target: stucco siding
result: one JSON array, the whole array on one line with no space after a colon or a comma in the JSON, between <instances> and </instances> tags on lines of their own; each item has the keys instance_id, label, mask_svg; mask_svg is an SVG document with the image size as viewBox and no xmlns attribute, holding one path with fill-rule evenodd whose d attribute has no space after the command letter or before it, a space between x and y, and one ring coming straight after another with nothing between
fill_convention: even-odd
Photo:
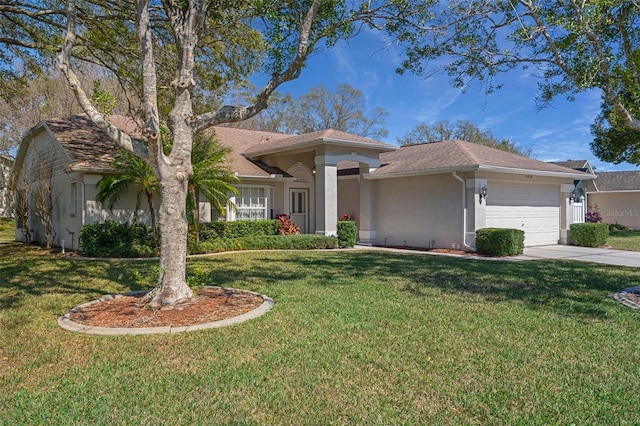
<instances>
[{"instance_id":1,"label":"stucco siding","mask_svg":"<svg viewBox=\"0 0 640 426\"><path fill-rule=\"evenodd\" d=\"M460 182L450 175L423 176L378 180L376 189L377 231L376 244L384 244L398 246L404 245L417 247L458 248L462 246L462 192Z\"/></svg>"},{"instance_id":2,"label":"stucco siding","mask_svg":"<svg viewBox=\"0 0 640 426\"><path fill-rule=\"evenodd\" d=\"M609 223L618 223L633 228L640 228L640 192L613 192L609 193L588 193L588 202L589 206L597 205L604 222Z\"/></svg>"},{"instance_id":3,"label":"stucco siding","mask_svg":"<svg viewBox=\"0 0 640 426\"><path fill-rule=\"evenodd\" d=\"M360 194L359 181L357 176L344 179L338 179L338 200L337 204L338 208L338 220L345 214L348 214L355 219L356 223L357 223L360 217Z\"/></svg>"}]
</instances>

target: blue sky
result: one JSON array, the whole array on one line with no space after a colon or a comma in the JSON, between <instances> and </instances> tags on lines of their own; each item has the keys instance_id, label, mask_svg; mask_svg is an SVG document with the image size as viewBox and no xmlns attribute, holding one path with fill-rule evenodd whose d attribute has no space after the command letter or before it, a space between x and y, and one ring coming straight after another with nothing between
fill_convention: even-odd
<instances>
[{"instance_id":1,"label":"blue sky","mask_svg":"<svg viewBox=\"0 0 640 426\"><path fill-rule=\"evenodd\" d=\"M523 71L512 72L499 77L504 84L502 89L487 95L479 85L474 83L464 93L459 89L453 88L447 75L436 75L428 79L420 78L408 73L397 75L395 69L402 59L401 52L392 46L382 50L382 41L370 33L364 33L348 43L342 42L331 49L315 53L299 79L284 84L278 91L298 96L321 84L331 91L339 84L345 83L362 91L366 99L367 108L382 107L389 113L385 123L390 135L383 141L392 144L397 144L397 139L421 123L432 124L441 120L455 121L459 119L471 121L483 130L489 130L498 138L507 138L525 148L531 148L533 157L542 161L560 161L570 159L587 159L599 171L634 170L635 166L625 163L617 165L600 161L590 151L589 144L591 140L590 127L600 110L600 92L596 90L579 94L573 103L559 97L547 108L539 110L535 103L538 79ZM267 81L265 76L255 82L259 84Z\"/></svg>"}]
</instances>

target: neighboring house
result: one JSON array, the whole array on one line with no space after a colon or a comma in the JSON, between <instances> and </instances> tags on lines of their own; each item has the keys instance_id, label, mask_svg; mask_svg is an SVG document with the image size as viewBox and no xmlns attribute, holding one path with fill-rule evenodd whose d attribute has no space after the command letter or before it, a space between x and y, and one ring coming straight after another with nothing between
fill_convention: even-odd
<instances>
[{"instance_id":1,"label":"neighboring house","mask_svg":"<svg viewBox=\"0 0 640 426\"><path fill-rule=\"evenodd\" d=\"M7 218L12 217L11 202L9 187L10 177L14 161L9 157L0 154L0 218Z\"/></svg>"},{"instance_id":2,"label":"neighboring house","mask_svg":"<svg viewBox=\"0 0 640 426\"><path fill-rule=\"evenodd\" d=\"M640 170L634 171L608 172L599 172L596 179L588 183L587 188L588 200L589 206L593 207L597 206L604 222L609 223L618 223L633 228L640 228Z\"/></svg>"},{"instance_id":3,"label":"neighboring house","mask_svg":"<svg viewBox=\"0 0 640 426\"><path fill-rule=\"evenodd\" d=\"M425 247L474 248L475 229L487 227L503 227L524 229L526 246L548 244L567 243L569 226L572 221L570 201L576 180L593 179L591 174L462 141L450 141L399 147L331 129L300 135L292 135L215 126L219 141L232 149L228 166L239 176L238 193L232 200L237 206L221 216L205 202L201 202L201 220L248 220L272 218L279 214L290 214L303 233L335 235L339 216L346 214L355 218L359 231L359 242L367 244ZM54 153L56 199L55 220L57 246L64 238L66 247L77 246L77 235L82 225L112 219L126 220L130 218L134 195L123 202L115 213L107 212L95 199L95 183L106 173L110 173L109 164L117 151L114 143L84 116L44 121L27 133L20 148L16 165L17 176L21 176L42 157L34 154L43 150Z\"/></svg>"}]
</instances>

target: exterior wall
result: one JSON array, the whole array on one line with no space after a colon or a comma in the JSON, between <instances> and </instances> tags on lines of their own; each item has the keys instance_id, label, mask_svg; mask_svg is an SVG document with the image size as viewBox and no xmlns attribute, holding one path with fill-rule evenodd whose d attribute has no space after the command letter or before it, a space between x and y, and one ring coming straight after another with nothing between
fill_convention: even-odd
<instances>
[{"instance_id":1,"label":"exterior wall","mask_svg":"<svg viewBox=\"0 0 640 426\"><path fill-rule=\"evenodd\" d=\"M98 192L97 184L103 175L88 174L83 177L84 207L85 211L84 224L102 223L108 220L119 222L131 222L144 223L151 226L151 218L149 211L146 195L142 194L139 208L136 218L135 211L139 189L137 186L130 186L127 192L123 195L115 206L113 210L109 209L107 205L103 205L96 200ZM158 209L160 202L160 198L159 194L154 194L154 208L156 211L156 221L158 218Z\"/></svg>"},{"instance_id":2,"label":"exterior wall","mask_svg":"<svg viewBox=\"0 0 640 426\"><path fill-rule=\"evenodd\" d=\"M360 209L359 176L348 176L346 177L338 178L338 216L339 220L345 213L355 219L357 225L360 217Z\"/></svg>"},{"instance_id":3,"label":"exterior wall","mask_svg":"<svg viewBox=\"0 0 640 426\"><path fill-rule=\"evenodd\" d=\"M604 222L609 223L618 223L633 228L640 228L640 192L611 192L607 193L588 193L588 202L589 206L593 206L597 205Z\"/></svg>"},{"instance_id":4,"label":"exterior wall","mask_svg":"<svg viewBox=\"0 0 640 426\"><path fill-rule=\"evenodd\" d=\"M444 248L462 248L463 231L462 226L463 213L461 183L450 174L444 174L377 180L376 185L377 234L375 245L404 246Z\"/></svg>"},{"instance_id":5,"label":"exterior wall","mask_svg":"<svg viewBox=\"0 0 640 426\"><path fill-rule=\"evenodd\" d=\"M33 136L23 157L22 167L17 182L18 186L28 185L29 191L29 207L31 216L27 225L30 231L32 241L44 245L46 236L45 228L42 224L40 218L34 213L36 206L50 204L51 235L49 236L51 245L60 245L62 232L66 232L67 223L62 220L70 211L69 201L71 177L63 171L71 160L57 142L46 132L41 132ZM22 231L24 224L16 222L16 240L26 242L26 238Z\"/></svg>"}]
</instances>

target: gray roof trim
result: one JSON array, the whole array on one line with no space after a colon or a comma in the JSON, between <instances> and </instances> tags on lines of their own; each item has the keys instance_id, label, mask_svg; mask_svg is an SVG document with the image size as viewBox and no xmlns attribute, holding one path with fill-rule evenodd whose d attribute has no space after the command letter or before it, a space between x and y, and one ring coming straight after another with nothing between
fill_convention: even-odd
<instances>
[{"instance_id":1,"label":"gray roof trim","mask_svg":"<svg viewBox=\"0 0 640 426\"><path fill-rule=\"evenodd\" d=\"M454 171L475 171L479 169L479 166L475 165L471 166L439 168L434 169L418 170L407 171L391 173L383 173L382 170L383 166L372 172L364 174L365 179L373 180L391 178L396 178L417 176L450 173ZM381 171L378 173L373 174L376 171Z\"/></svg>"},{"instance_id":2,"label":"gray roof trim","mask_svg":"<svg viewBox=\"0 0 640 426\"><path fill-rule=\"evenodd\" d=\"M595 176L580 172L573 173L569 172L568 173L551 171L544 171L525 169L512 168L496 166L476 165L470 165L472 166L452 167L434 169L418 170L404 172L390 173L383 173L383 167L376 170L380 173L372 174L365 174L365 179L379 179L403 177L426 175L456 172L473 171L486 171L502 173L507 173L525 175L529 175L553 177L561 177L575 179L581 179L586 180L595 178Z\"/></svg>"},{"instance_id":3,"label":"gray roof trim","mask_svg":"<svg viewBox=\"0 0 640 426\"><path fill-rule=\"evenodd\" d=\"M531 175L539 176L560 177L565 177L575 179L586 180L593 179L597 176L582 172L577 171L575 172L560 172L554 171L536 170L504 167L498 166L493 166L479 165L479 169L485 171L492 171L504 173Z\"/></svg>"},{"instance_id":4,"label":"gray roof trim","mask_svg":"<svg viewBox=\"0 0 640 426\"><path fill-rule=\"evenodd\" d=\"M342 140L338 139L321 137L319 138L289 145L271 148L267 148L260 150L249 150L243 154L249 158L257 158L264 155L274 154L301 149L308 148L313 146L322 145L337 146L353 148L365 148L375 150L381 152L388 152L395 151L399 148L391 145L370 143L355 141Z\"/></svg>"}]
</instances>

